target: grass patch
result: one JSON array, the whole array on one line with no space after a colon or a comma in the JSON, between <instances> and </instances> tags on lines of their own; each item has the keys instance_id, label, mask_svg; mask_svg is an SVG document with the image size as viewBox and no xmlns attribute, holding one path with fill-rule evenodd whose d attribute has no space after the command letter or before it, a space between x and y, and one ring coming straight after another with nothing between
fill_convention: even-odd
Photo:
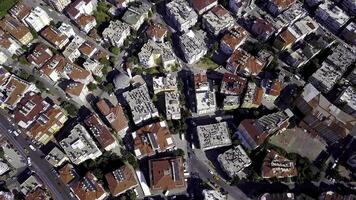
<instances>
[{"instance_id":1,"label":"grass patch","mask_svg":"<svg viewBox=\"0 0 356 200\"><path fill-rule=\"evenodd\" d=\"M7 13L8 10L15 5L18 1L19 0L1 0L0 3L0 19L4 17Z\"/></svg>"},{"instance_id":2,"label":"grass patch","mask_svg":"<svg viewBox=\"0 0 356 200\"><path fill-rule=\"evenodd\" d=\"M197 65L197 67L208 70L208 69L213 70L219 67L220 66L213 61L212 60L212 59L207 57L203 57L200 61L198 61L196 65Z\"/></svg>"}]
</instances>

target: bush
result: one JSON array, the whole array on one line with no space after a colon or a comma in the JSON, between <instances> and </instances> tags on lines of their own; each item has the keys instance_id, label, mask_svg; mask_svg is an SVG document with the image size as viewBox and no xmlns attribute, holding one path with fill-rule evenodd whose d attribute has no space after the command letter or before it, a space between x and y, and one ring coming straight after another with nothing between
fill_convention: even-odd
<instances>
[{"instance_id":1,"label":"bush","mask_svg":"<svg viewBox=\"0 0 356 200\"><path fill-rule=\"evenodd\" d=\"M137 169L139 167L138 164L136 157L130 152L125 149L122 148L121 150L122 158L123 160L129 162L127 163L131 164L134 169Z\"/></svg>"},{"instance_id":2,"label":"bush","mask_svg":"<svg viewBox=\"0 0 356 200\"><path fill-rule=\"evenodd\" d=\"M114 85L112 83L108 83L106 84L102 87L102 91L103 90L108 93L110 94L114 92Z\"/></svg>"},{"instance_id":3,"label":"bush","mask_svg":"<svg viewBox=\"0 0 356 200\"><path fill-rule=\"evenodd\" d=\"M67 102L63 102L61 106L61 107L65 109L68 114L72 117L78 116L77 115L79 110L74 104Z\"/></svg>"},{"instance_id":4,"label":"bush","mask_svg":"<svg viewBox=\"0 0 356 200\"><path fill-rule=\"evenodd\" d=\"M96 84L91 82L91 84L90 82L87 86L90 91L93 91L97 89L97 85Z\"/></svg>"},{"instance_id":5,"label":"bush","mask_svg":"<svg viewBox=\"0 0 356 200\"><path fill-rule=\"evenodd\" d=\"M110 48L110 52L111 52L116 55L118 55L120 52L120 48L119 48L115 46L114 46Z\"/></svg>"},{"instance_id":6,"label":"bush","mask_svg":"<svg viewBox=\"0 0 356 200\"><path fill-rule=\"evenodd\" d=\"M20 63L24 65L28 65L29 63L24 55L23 55L19 57L18 60Z\"/></svg>"}]
</instances>

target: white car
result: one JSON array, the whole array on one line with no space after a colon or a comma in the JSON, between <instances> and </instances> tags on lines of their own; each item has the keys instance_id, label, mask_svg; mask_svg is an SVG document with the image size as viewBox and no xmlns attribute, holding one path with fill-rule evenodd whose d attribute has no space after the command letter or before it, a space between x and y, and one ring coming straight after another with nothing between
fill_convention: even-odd
<instances>
[{"instance_id":1,"label":"white car","mask_svg":"<svg viewBox=\"0 0 356 200\"><path fill-rule=\"evenodd\" d=\"M210 170L207 171L212 175L214 175L214 173Z\"/></svg>"},{"instance_id":2,"label":"white car","mask_svg":"<svg viewBox=\"0 0 356 200\"><path fill-rule=\"evenodd\" d=\"M19 132L17 130L13 130L13 132L12 132L15 136L19 136Z\"/></svg>"},{"instance_id":3,"label":"white car","mask_svg":"<svg viewBox=\"0 0 356 200\"><path fill-rule=\"evenodd\" d=\"M32 151L36 151L36 149L31 143L29 146Z\"/></svg>"},{"instance_id":4,"label":"white car","mask_svg":"<svg viewBox=\"0 0 356 200\"><path fill-rule=\"evenodd\" d=\"M29 157L27 157L27 162L28 166L31 166L32 165L31 158Z\"/></svg>"}]
</instances>

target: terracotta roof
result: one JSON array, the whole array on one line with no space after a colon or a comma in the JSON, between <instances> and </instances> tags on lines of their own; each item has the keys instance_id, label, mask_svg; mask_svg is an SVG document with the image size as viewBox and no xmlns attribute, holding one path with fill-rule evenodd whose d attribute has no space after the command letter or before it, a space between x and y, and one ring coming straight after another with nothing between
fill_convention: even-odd
<instances>
[{"instance_id":1,"label":"terracotta roof","mask_svg":"<svg viewBox=\"0 0 356 200\"><path fill-rule=\"evenodd\" d=\"M91 75L89 71L73 64L72 66L71 64L71 69L69 73L68 74L68 75L71 79L76 81L76 80L80 81L78 80L84 80L86 79Z\"/></svg>"},{"instance_id":2,"label":"terracotta roof","mask_svg":"<svg viewBox=\"0 0 356 200\"><path fill-rule=\"evenodd\" d=\"M262 144L267 138L268 137L268 133L262 131L262 130L256 122L256 120L252 119L243 119L245 120L241 121L240 125L244 127L247 133L257 145L258 146Z\"/></svg>"},{"instance_id":3,"label":"terracotta roof","mask_svg":"<svg viewBox=\"0 0 356 200\"><path fill-rule=\"evenodd\" d=\"M138 185L133 171L129 166L125 165L118 169L113 172L107 173L105 176L110 191L113 196L116 196L126 191L127 190L132 188Z\"/></svg>"},{"instance_id":4,"label":"terracotta roof","mask_svg":"<svg viewBox=\"0 0 356 200\"><path fill-rule=\"evenodd\" d=\"M287 9L288 8L297 1L295 0L271 0L271 4L272 3L278 7L278 10L282 11Z\"/></svg>"},{"instance_id":5,"label":"terracotta roof","mask_svg":"<svg viewBox=\"0 0 356 200\"><path fill-rule=\"evenodd\" d=\"M218 5L214 7L211 11L212 12L217 16L220 16L221 17L229 13L229 11L225 9L225 8L220 5Z\"/></svg>"},{"instance_id":6,"label":"terracotta roof","mask_svg":"<svg viewBox=\"0 0 356 200\"><path fill-rule=\"evenodd\" d=\"M95 17L91 15L82 15L75 20L76 24L79 24L77 25L81 28L83 28L88 24L94 21L95 21Z\"/></svg>"},{"instance_id":7,"label":"terracotta roof","mask_svg":"<svg viewBox=\"0 0 356 200\"><path fill-rule=\"evenodd\" d=\"M120 105L114 106L112 107L107 104L104 99L102 99L98 101L96 105L100 111L106 118L111 125L111 126L115 131L119 132L124 129L128 127L128 122L124 113L123 109Z\"/></svg>"},{"instance_id":8,"label":"terracotta roof","mask_svg":"<svg viewBox=\"0 0 356 200\"><path fill-rule=\"evenodd\" d=\"M255 33L255 34L259 35L264 34L270 34L274 32L274 28L273 25L265 20L258 18L253 22L253 26L252 28Z\"/></svg>"},{"instance_id":9,"label":"terracotta roof","mask_svg":"<svg viewBox=\"0 0 356 200\"><path fill-rule=\"evenodd\" d=\"M18 101L22 98L22 94L23 95L30 85L30 84L23 80L13 75L8 79L8 81L5 86L5 92L8 93L4 96L6 96L6 100L5 103L11 106L15 106Z\"/></svg>"},{"instance_id":10,"label":"terracotta roof","mask_svg":"<svg viewBox=\"0 0 356 200\"><path fill-rule=\"evenodd\" d=\"M297 170L294 163L280 155L276 152L272 150L270 150L266 156L263 161L262 168L262 177L267 178L278 177L276 178L293 177L298 175Z\"/></svg>"},{"instance_id":11,"label":"terracotta roof","mask_svg":"<svg viewBox=\"0 0 356 200\"><path fill-rule=\"evenodd\" d=\"M153 191L168 190L174 189L177 188L182 188L186 186L184 178L184 172L183 161L182 157L169 157L167 158L153 159L149 161L150 184Z\"/></svg>"},{"instance_id":12,"label":"terracotta roof","mask_svg":"<svg viewBox=\"0 0 356 200\"><path fill-rule=\"evenodd\" d=\"M103 51L99 50L93 55L93 59L97 61L100 61L101 58L108 58L109 57L108 54Z\"/></svg>"},{"instance_id":13,"label":"terracotta roof","mask_svg":"<svg viewBox=\"0 0 356 200\"><path fill-rule=\"evenodd\" d=\"M107 196L107 195L101 184L98 183L97 179L92 173L88 172L81 180L73 184L71 187L72 190L79 199L80 200L95 200L100 198L104 195Z\"/></svg>"},{"instance_id":14,"label":"terracotta roof","mask_svg":"<svg viewBox=\"0 0 356 200\"><path fill-rule=\"evenodd\" d=\"M27 56L27 60L32 63L39 67L40 67L46 63L53 55L52 51L46 46L42 44L38 44L31 53L31 54Z\"/></svg>"},{"instance_id":15,"label":"terracotta roof","mask_svg":"<svg viewBox=\"0 0 356 200\"><path fill-rule=\"evenodd\" d=\"M9 72L2 67L0 65L0 86L4 85L8 79L11 75Z\"/></svg>"},{"instance_id":16,"label":"terracotta roof","mask_svg":"<svg viewBox=\"0 0 356 200\"><path fill-rule=\"evenodd\" d=\"M160 24L153 24L149 26L146 32L149 38L163 38L167 33L168 29L162 25Z\"/></svg>"},{"instance_id":17,"label":"terracotta roof","mask_svg":"<svg viewBox=\"0 0 356 200\"><path fill-rule=\"evenodd\" d=\"M76 7L82 2L86 3L84 4L89 4L87 3L91 2L91 0L77 0L73 1L70 5L67 6L66 12L73 20L80 12Z\"/></svg>"},{"instance_id":18,"label":"terracotta roof","mask_svg":"<svg viewBox=\"0 0 356 200\"><path fill-rule=\"evenodd\" d=\"M68 184L72 181L77 177L77 174L72 164L68 163L66 164L62 167L60 168L58 172L62 181L64 182L62 183Z\"/></svg>"},{"instance_id":19,"label":"terracotta roof","mask_svg":"<svg viewBox=\"0 0 356 200\"><path fill-rule=\"evenodd\" d=\"M264 92L262 88L261 87L257 87L255 91L253 99L253 103L257 105L261 105L262 101L262 99Z\"/></svg>"},{"instance_id":20,"label":"terracotta roof","mask_svg":"<svg viewBox=\"0 0 356 200\"><path fill-rule=\"evenodd\" d=\"M192 0L192 7L199 12L204 9L208 7L210 5L217 2L217 0Z\"/></svg>"},{"instance_id":21,"label":"terracotta roof","mask_svg":"<svg viewBox=\"0 0 356 200\"><path fill-rule=\"evenodd\" d=\"M65 34L61 32L56 28L51 26L47 26L42 32L41 30L41 36L45 38L47 41L58 48L59 48L59 46L63 44L65 40L69 39L68 38Z\"/></svg>"},{"instance_id":22,"label":"terracotta roof","mask_svg":"<svg viewBox=\"0 0 356 200\"><path fill-rule=\"evenodd\" d=\"M47 135L48 137L52 137L64 124L67 118L61 108L57 106L53 106L49 108L49 109L42 113L40 115L34 123L29 127L28 131L31 137L34 138L40 138L44 135Z\"/></svg>"},{"instance_id":23,"label":"terracotta roof","mask_svg":"<svg viewBox=\"0 0 356 200\"><path fill-rule=\"evenodd\" d=\"M224 75L221 88L221 93L229 94L238 95L242 94L247 83L247 79L237 75L229 73L224 73Z\"/></svg>"},{"instance_id":24,"label":"terracotta roof","mask_svg":"<svg viewBox=\"0 0 356 200\"><path fill-rule=\"evenodd\" d=\"M110 145L116 142L115 138L113 136L106 126L106 125L102 123L96 114L92 113L89 117L84 120L85 125L86 125L93 134L99 143L102 147L103 148L105 148Z\"/></svg>"},{"instance_id":25,"label":"terracotta roof","mask_svg":"<svg viewBox=\"0 0 356 200\"><path fill-rule=\"evenodd\" d=\"M288 30L283 31L281 34L280 32L279 38L284 42L284 46L282 47L285 47L295 42L297 38Z\"/></svg>"},{"instance_id":26,"label":"terracotta roof","mask_svg":"<svg viewBox=\"0 0 356 200\"><path fill-rule=\"evenodd\" d=\"M0 30L0 46L2 46L4 48L8 49L10 47L11 43L9 39L10 39L10 35L6 33L1 29Z\"/></svg>"},{"instance_id":27,"label":"terracotta roof","mask_svg":"<svg viewBox=\"0 0 356 200\"><path fill-rule=\"evenodd\" d=\"M36 189L26 194L25 199L26 200L47 200L51 199L49 195L46 193L45 189L41 188L42 187L37 187Z\"/></svg>"},{"instance_id":28,"label":"terracotta roof","mask_svg":"<svg viewBox=\"0 0 356 200\"><path fill-rule=\"evenodd\" d=\"M13 113L15 122L17 123L22 122L26 123L33 122L38 115L46 109L48 108L49 104L49 103L44 100L40 95L33 92L27 92L17 105Z\"/></svg>"},{"instance_id":29,"label":"terracotta roof","mask_svg":"<svg viewBox=\"0 0 356 200\"><path fill-rule=\"evenodd\" d=\"M63 73L64 69L65 65L66 67L67 62L65 58L59 54L56 54L42 66L41 71L43 73L47 75L48 76L50 76L53 71L57 71L59 73Z\"/></svg>"},{"instance_id":30,"label":"terracotta roof","mask_svg":"<svg viewBox=\"0 0 356 200\"><path fill-rule=\"evenodd\" d=\"M9 12L11 15L19 20L23 20L30 14L31 10L31 8L23 3L24 2L20 2L18 3L9 10Z\"/></svg>"},{"instance_id":31,"label":"terracotta roof","mask_svg":"<svg viewBox=\"0 0 356 200\"><path fill-rule=\"evenodd\" d=\"M206 84L208 82L207 75L202 73L199 73L194 75L194 79L195 89L199 88L201 84Z\"/></svg>"},{"instance_id":32,"label":"terracotta roof","mask_svg":"<svg viewBox=\"0 0 356 200\"><path fill-rule=\"evenodd\" d=\"M18 40L20 40L29 33L30 33L30 30L24 25L16 19L8 15L7 14L0 22L0 27L5 31L9 33L15 38Z\"/></svg>"},{"instance_id":33,"label":"terracotta roof","mask_svg":"<svg viewBox=\"0 0 356 200\"><path fill-rule=\"evenodd\" d=\"M246 38L247 34L246 30L240 26L232 28L227 34L225 34L221 40L221 42L225 43L228 46L233 50L235 50L238 45Z\"/></svg>"},{"instance_id":34,"label":"terracotta roof","mask_svg":"<svg viewBox=\"0 0 356 200\"><path fill-rule=\"evenodd\" d=\"M71 83L66 87L65 92L71 95L76 96L80 96L80 95L82 92L85 86L83 83L77 82L73 82L75 83Z\"/></svg>"},{"instance_id":35,"label":"terracotta roof","mask_svg":"<svg viewBox=\"0 0 356 200\"><path fill-rule=\"evenodd\" d=\"M84 55L88 57L90 57L96 49L95 44L88 41L86 41L79 47L79 51Z\"/></svg>"},{"instance_id":36,"label":"terracotta roof","mask_svg":"<svg viewBox=\"0 0 356 200\"><path fill-rule=\"evenodd\" d=\"M158 150L159 152L164 151L174 146L173 139L169 130L168 127L162 127L160 122L158 122L142 127L136 131L136 138L135 136L133 143L134 141L133 147L135 151L138 150L140 151L140 155L145 156L151 156L155 154L155 150L154 149ZM152 135L149 134L154 134Z\"/></svg>"},{"instance_id":37,"label":"terracotta roof","mask_svg":"<svg viewBox=\"0 0 356 200\"><path fill-rule=\"evenodd\" d=\"M244 73L247 73L251 75L255 75L259 74L262 71L263 65L264 64L255 57L249 54L245 51L241 49L236 49L231 56L228 61L230 65L234 66L235 68Z\"/></svg>"}]
</instances>

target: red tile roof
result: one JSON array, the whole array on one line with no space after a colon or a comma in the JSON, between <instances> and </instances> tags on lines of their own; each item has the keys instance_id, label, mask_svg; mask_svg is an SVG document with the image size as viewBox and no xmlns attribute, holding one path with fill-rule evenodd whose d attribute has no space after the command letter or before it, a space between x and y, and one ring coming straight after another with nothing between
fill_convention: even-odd
<instances>
[{"instance_id":1,"label":"red tile roof","mask_svg":"<svg viewBox=\"0 0 356 200\"><path fill-rule=\"evenodd\" d=\"M99 143L102 147L103 148L105 148L112 144L116 142L115 138L113 136L106 126L107 125L103 124L96 114L92 113L89 117L84 120L85 125L86 125L93 134Z\"/></svg>"},{"instance_id":2,"label":"red tile roof","mask_svg":"<svg viewBox=\"0 0 356 200\"><path fill-rule=\"evenodd\" d=\"M35 64L36 66L40 67L46 63L53 55L52 51L46 46L42 44L38 44L31 53L31 54L27 56L27 60L31 63Z\"/></svg>"},{"instance_id":3,"label":"red tile roof","mask_svg":"<svg viewBox=\"0 0 356 200\"><path fill-rule=\"evenodd\" d=\"M135 175L133 171L128 165L124 165L118 169L105 175L105 178L108 184L109 189L112 195L116 196L138 185L137 181L136 180Z\"/></svg>"},{"instance_id":4,"label":"red tile roof","mask_svg":"<svg viewBox=\"0 0 356 200\"><path fill-rule=\"evenodd\" d=\"M80 200L95 200L105 195L107 195L104 189L101 184L98 183L97 179L92 173L88 172L81 180L75 183L71 186L71 188L74 193L79 199Z\"/></svg>"},{"instance_id":5,"label":"red tile roof","mask_svg":"<svg viewBox=\"0 0 356 200\"><path fill-rule=\"evenodd\" d=\"M278 154L274 150L270 150L263 161L262 168L262 177L265 178L269 178L276 177L278 178L293 177L298 175L298 173L294 163L291 161Z\"/></svg>"},{"instance_id":6,"label":"red tile roof","mask_svg":"<svg viewBox=\"0 0 356 200\"><path fill-rule=\"evenodd\" d=\"M192 2L192 7L199 12L202 10L203 10L208 7L212 4L217 3L217 0L194 0L190 1Z\"/></svg>"},{"instance_id":7,"label":"red tile roof","mask_svg":"<svg viewBox=\"0 0 356 200\"><path fill-rule=\"evenodd\" d=\"M104 99L102 99L98 101L96 105L100 111L106 118L111 125L111 126L115 131L119 132L128 127L128 121L124 113L123 109L120 105L114 106L112 107L108 105Z\"/></svg>"}]
</instances>

